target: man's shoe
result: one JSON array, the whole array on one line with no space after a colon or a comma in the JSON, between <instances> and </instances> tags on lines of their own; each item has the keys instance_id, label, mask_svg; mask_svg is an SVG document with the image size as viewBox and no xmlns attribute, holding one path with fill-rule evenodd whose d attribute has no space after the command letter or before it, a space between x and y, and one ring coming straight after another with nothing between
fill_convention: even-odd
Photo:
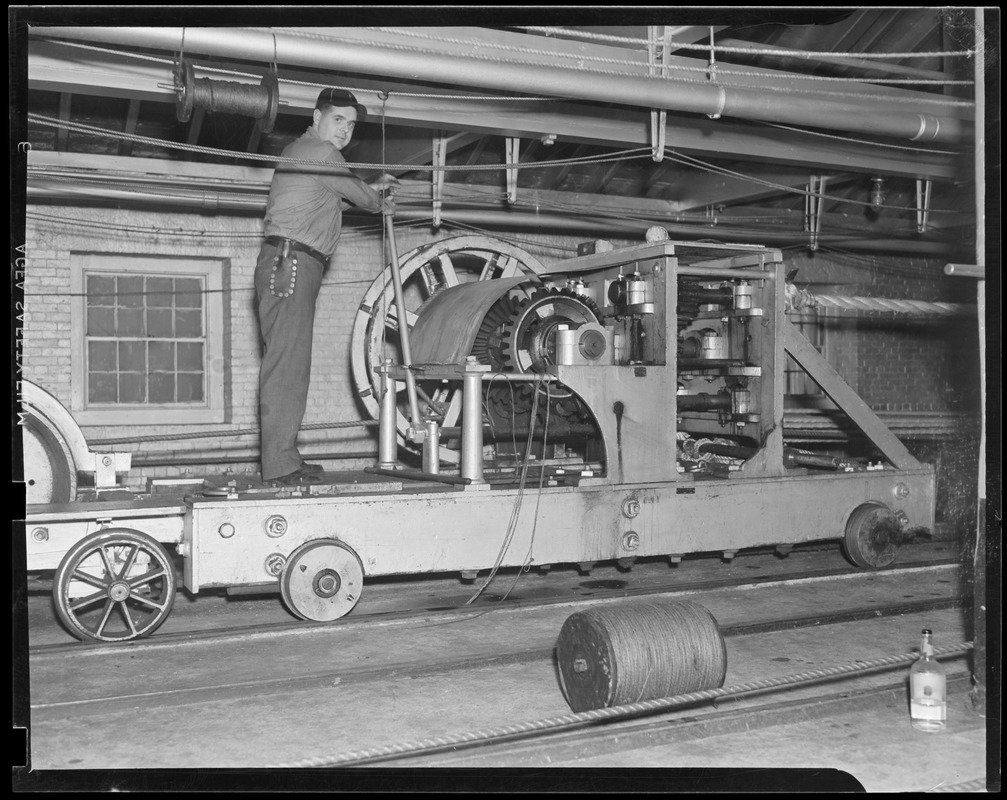
<instances>
[{"instance_id":1,"label":"man's shoe","mask_svg":"<svg viewBox=\"0 0 1007 800\"><path fill-rule=\"evenodd\" d=\"M300 469L303 472L310 474L319 474L325 472L324 467L318 464L311 464L306 462L301 464Z\"/></svg>"},{"instance_id":2,"label":"man's shoe","mask_svg":"<svg viewBox=\"0 0 1007 800\"><path fill-rule=\"evenodd\" d=\"M306 472L302 467L300 469L281 477L269 480L269 483L275 486L292 486L318 484L323 481L319 473Z\"/></svg>"}]
</instances>

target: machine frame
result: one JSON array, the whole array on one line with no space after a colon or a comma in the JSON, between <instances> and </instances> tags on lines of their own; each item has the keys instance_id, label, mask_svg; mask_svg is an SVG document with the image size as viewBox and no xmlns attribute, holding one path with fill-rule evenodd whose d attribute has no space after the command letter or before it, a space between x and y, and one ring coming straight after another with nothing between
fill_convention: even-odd
<instances>
[{"instance_id":1,"label":"machine frame","mask_svg":"<svg viewBox=\"0 0 1007 800\"><path fill-rule=\"evenodd\" d=\"M383 364L378 461L366 472L328 473L324 484L300 488L257 487L234 480L205 481L172 495L154 493L129 499L28 506L26 567L31 574L54 570L62 590L56 601L71 612L74 599L65 589L79 567L66 561L84 542L122 529L123 566L106 561L107 579L92 581L93 602L110 604L113 587L138 601L146 573L128 564L136 532L154 543L174 548L183 561L183 586L193 594L212 587L280 592L293 613L305 619L335 619L351 611L360 595L364 577L457 571L470 578L489 568L569 563L582 565L702 552L731 555L744 548L840 538L852 562L866 568L885 566L893 560L900 532L934 527L934 469L917 461L787 318L782 254L762 246L658 242L562 260L523 280L591 292L603 315L598 324L580 329L555 331L556 362L536 373L500 373L470 355L478 325L452 309L450 291L460 299L488 288L457 286L436 295L420 310L413 331L414 364ZM593 414L602 464L514 464L505 468L487 458L482 412L483 390L491 380L542 387L563 386L573 391ZM783 439L784 354L792 356L865 434L887 461L824 471L795 464ZM456 382L463 388L459 467L443 472L436 452L442 436L435 417L401 424L400 398L407 370L420 380ZM726 435L754 443L747 457L727 471L685 471L679 456L683 438ZM686 325L678 325L678 291L683 279L701 283L706 293L723 284L727 307L708 305ZM726 349L710 358L680 357L681 326L696 342L705 325L721 325ZM425 452L421 471L401 466L403 428ZM695 387L717 390L719 406L704 410ZM86 630L74 636L107 640Z\"/></svg>"}]
</instances>

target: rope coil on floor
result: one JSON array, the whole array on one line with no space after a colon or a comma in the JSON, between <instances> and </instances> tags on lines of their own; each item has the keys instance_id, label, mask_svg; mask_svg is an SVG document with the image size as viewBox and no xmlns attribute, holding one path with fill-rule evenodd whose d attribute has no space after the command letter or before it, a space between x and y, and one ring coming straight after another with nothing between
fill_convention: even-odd
<instances>
[{"instance_id":1,"label":"rope coil on floor","mask_svg":"<svg viewBox=\"0 0 1007 800\"><path fill-rule=\"evenodd\" d=\"M649 601L590 609L570 615L561 629L557 646L557 656L562 690L572 709L577 712L688 693L723 686L727 665L726 643L710 610L694 602Z\"/></svg>"},{"instance_id":2,"label":"rope coil on floor","mask_svg":"<svg viewBox=\"0 0 1007 800\"><path fill-rule=\"evenodd\" d=\"M369 763L449 749L456 749L539 733L555 732L594 723L619 721L721 698L732 698L788 687L814 683L846 676L882 671L910 665L920 658L918 651L821 670L808 671L776 679L757 681L726 688L718 688L663 698L486 729L389 745L328 756L321 756L275 766L279 768L310 768ZM935 648L934 656L938 658L963 655L972 649L973 644L968 642L944 648Z\"/></svg>"}]
</instances>

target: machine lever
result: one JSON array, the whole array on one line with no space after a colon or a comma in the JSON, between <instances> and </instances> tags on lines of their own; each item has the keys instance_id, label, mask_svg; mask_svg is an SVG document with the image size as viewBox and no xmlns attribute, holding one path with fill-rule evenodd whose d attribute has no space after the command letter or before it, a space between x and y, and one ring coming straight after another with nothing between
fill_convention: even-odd
<instances>
[{"instance_id":1,"label":"machine lever","mask_svg":"<svg viewBox=\"0 0 1007 800\"><path fill-rule=\"evenodd\" d=\"M415 378L411 370L412 361L407 316L392 217L394 213L389 207L383 213L384 225L389 247L390 262L396 307L398 315L401 353L405 373L410 415L410 431L419 430L420 418ZM389 195L393 194L393 189L388 188Z\"/></svg>"}]
</instances>

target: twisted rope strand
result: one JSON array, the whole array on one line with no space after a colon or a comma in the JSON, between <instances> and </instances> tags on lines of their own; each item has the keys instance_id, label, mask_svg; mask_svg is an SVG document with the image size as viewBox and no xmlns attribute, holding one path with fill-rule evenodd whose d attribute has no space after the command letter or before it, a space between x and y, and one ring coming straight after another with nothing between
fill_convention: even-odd
<instances>
[{"instance_id":1,"label":"twisted rope strand","mask_svg":"<svg viewBox=\"0 0 1007 800\"><path fill-rule=\"evenodd\" d=\"M442 736L333 755L316 757L289 764L276 765L283 768L327 767L385 760L404 755L416 755L426 752L448 748L458 749L471 745L540 732L552 732L599 722L610 722L724 697L733 697L844 676L894 668L914 663L920 657L918 651L879 659L820 670L812 670L784 677L751 682L732 687L706 690L659 699L502 726L458 734ZM934 650L935 658L961 655L972 649L972 642Z\"/></svg>"}]
</instances>

